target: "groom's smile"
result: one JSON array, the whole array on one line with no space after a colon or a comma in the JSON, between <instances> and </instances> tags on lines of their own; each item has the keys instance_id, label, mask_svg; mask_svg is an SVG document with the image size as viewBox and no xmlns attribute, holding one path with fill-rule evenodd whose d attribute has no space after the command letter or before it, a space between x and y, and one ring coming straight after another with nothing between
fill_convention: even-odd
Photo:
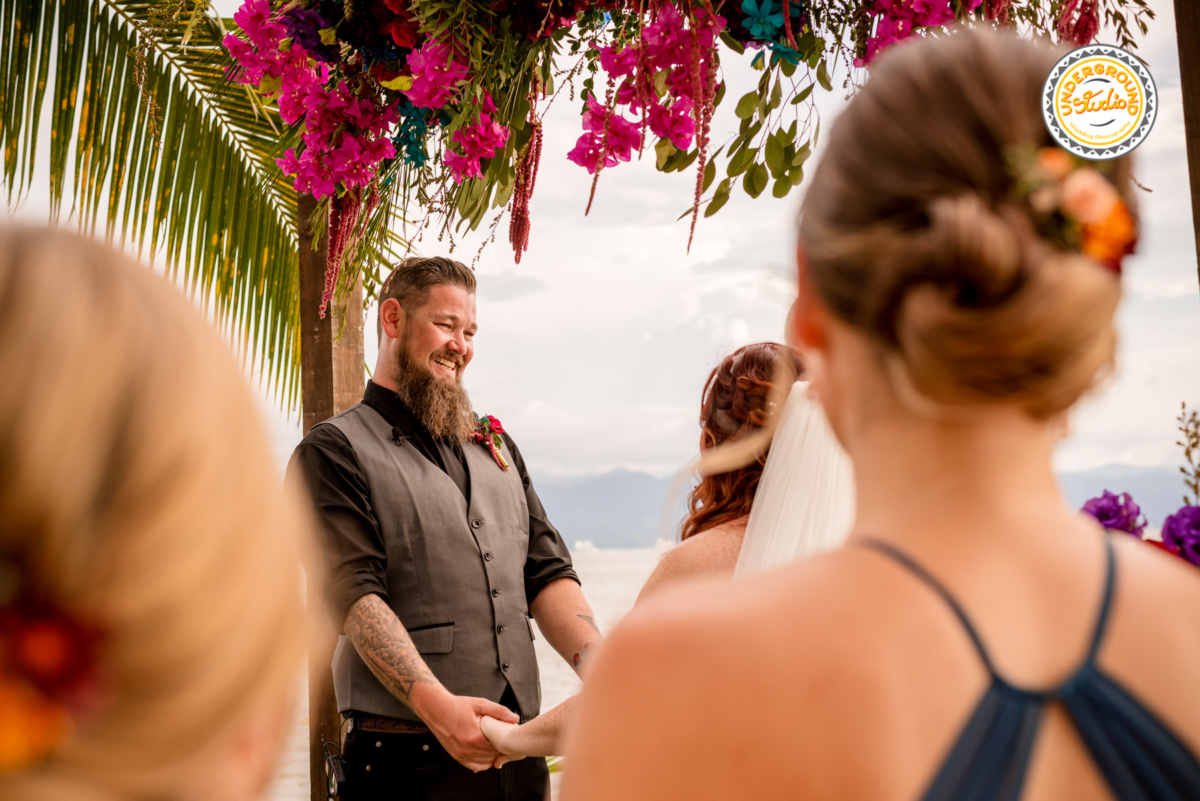
<instances>
[{"instance_id":1,"label":"groom's smile","mask_svg":"<svg viewBox=\"0 0 1200 801\"><path fill-rule=\"evenodd\" d=\"M473 338L477 329L475 301L474 295L457 286L439 285L430 288L427 298L406 320L402 347L406 350L407 363L414 366L423 366L435 380L445 383L458 383L474 352Z\"/></svg>"}]
</instances>

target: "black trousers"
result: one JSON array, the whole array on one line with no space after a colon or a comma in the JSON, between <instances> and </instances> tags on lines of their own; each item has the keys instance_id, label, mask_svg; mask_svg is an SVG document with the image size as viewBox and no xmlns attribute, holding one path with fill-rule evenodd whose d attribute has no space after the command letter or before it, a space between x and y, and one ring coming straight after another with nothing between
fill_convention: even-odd
<instances>
[{"instance_id":1,"label":"black trousers","mask_svg":"<svg viewBox=\"0 0 1200 801\"><path fill-rule=\"evenodd\" d=\"M506 764L500 769L490 769L475 773L454 760L433 734L380 733L351 729L346 736L344 750L346 781L339 789L340 801L544 801L548 784L548 769L544 758L532 757Z\"/></svg>"}]
</instances>

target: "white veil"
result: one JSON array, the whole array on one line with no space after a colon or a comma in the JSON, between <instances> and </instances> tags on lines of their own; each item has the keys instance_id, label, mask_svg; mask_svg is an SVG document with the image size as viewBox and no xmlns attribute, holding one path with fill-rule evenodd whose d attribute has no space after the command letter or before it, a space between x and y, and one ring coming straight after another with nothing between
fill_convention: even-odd
<instances>
[{"instance_id":1,"label":"white veil","mask_svg":"<svg viewBox=\"0 0 1200 801\"><path fill-rule=\"evenodd\" d=\"M808 382L801 381L792 386L772 440L768 457L751 510L735 573L740 574L759 572L817 553L837 548L845 541L853 521L855 502L853 468L852 463L838 442L819 402L809 397Z\"/></svg>"}]
</instances>

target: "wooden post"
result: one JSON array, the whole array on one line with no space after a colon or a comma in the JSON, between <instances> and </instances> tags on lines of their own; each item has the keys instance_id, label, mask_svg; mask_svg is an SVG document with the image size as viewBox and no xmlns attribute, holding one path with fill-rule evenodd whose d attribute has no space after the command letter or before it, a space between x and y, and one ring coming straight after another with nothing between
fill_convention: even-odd
<instances>
[{"instance_id":1,"label":"wooden post","mask_svg":"<svg viewBox=\"0 0 1200 801\"><path fill-rule=\"evenodd\" d=\"M1200 281L1200 4L1195 0L1174 0L1177 40L1180 68L1188 168L1189 172L1194 230L1197 248L1197 273Z\"/></svg>"},{"instance_id":2,"label":"wooden post","mask_svg":"<svg viewBox=\"0 0 1200 801\"><path fill-rule=\"evenodd\" d=\"M311 196L301 195L298 202L300 317L301 329L301 354L302 426L305 434L314 425L345 410L360 400L364 389L364 357L362 288L360 282L342 305L332 304L323 320L318 313L325 282L327 236L314 246L311 219L317 203ZM308 675L311 801L325 801L328 797L323 748L326 742L338 744L341 719L334 696L330 664L337 637L321 597L317 581L308 581L309 637Z\"/></svg>"}]
</instances>

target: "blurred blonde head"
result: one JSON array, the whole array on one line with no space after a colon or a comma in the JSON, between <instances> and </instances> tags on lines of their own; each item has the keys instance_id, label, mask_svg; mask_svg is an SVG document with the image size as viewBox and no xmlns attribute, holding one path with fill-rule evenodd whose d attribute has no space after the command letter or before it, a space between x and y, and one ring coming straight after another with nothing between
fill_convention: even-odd
<instances>
[{"instance_id":1,"label":"blurred blonde head","mask_svg":"<svg viewBox=\"0 0 1200 801\"><path fill-rule=\"evenodd\" d=\"M0 773L0 797L16 799L165 799L234 792L219 785L232 773L220 765L241 759L267 766L276 752L303 661L303 609L296 545L309 526L302 506L285 491L274 468L253 397L225 344L188 301L162 279L113 251L82 237L46 228L0 227L0 558L17 565L24 586L103 631L96 658L102 692L95 710L75 720L74 731L49 756L23 768ZM249 780L260 790L268 769L255 767Z\"/></svg>"}]
</instances>

